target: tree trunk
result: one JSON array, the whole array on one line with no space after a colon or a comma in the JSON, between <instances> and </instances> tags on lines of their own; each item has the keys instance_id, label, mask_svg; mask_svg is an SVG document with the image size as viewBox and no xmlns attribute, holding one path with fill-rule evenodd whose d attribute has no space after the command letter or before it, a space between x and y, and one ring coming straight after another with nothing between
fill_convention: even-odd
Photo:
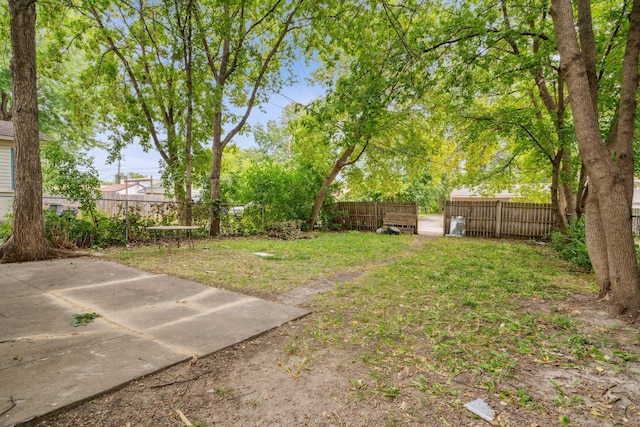
<instances>
[{"instance_id":1,"label":"tree trunk","mask_svg":"<svg viewBox=\"0 0 640 427\"><path fill-rule=\"evenodd\" d=\"M567 221L569 222L573 220L577 217L576 210L576 195L572 187L571 183L574 178L574 172L572 162L572 156L568 148L563 151L560 180L560 184L566 205L565 211L566 210Z\"/></svg>"},{"instance_id":2,"label":"tree trunk","mask_svg":"<svg viewBox=\"0 0 640 427\"><path fill-rule=\"evenodd\" d=\"M167 132L167 154L169 158L167 164L173 187L173 191L178 210L178 217L180 224L186 224L186 208L187 210L185 183L185 177L181 171L180 165L181 163L180 154L178 146L178 138L176 130L176 123L172 115L166 113L164 121Z\"/></svg>"},{"instance_id":3,"label":"tree trunk","mask_svg":"<svg viewBox=\"0 0 640 427\"><path fill-rule=\"evenodd\" d=\"M209 231L209 236L218 236L220 233L220 220L221 200L220 181L223 150L223 144L221 139L222 127L222 113L216 112L214 116L214 139L212 145L212 162L210 178L210 197L211 205Z\"/></svg>"},{"instance_id":4,"label":"tree trunk","mask_svg":"<svg viewBox=\"0 0 640 427\"><path fill-rule=\"evenodd\" d=\"M42 204L42 176L40 158L37 92L35 31L36 12L35 2L31 0L9 0L9 9L11 17L11 37L13 53L11 61L13 104L15 163L15 187L13 213L14 217L12 232L8 240L0 249L0 256L3 262L20 262L46 259L52 255L45 233Z\"/></svg>"},{"instance_id":5,"label":"tree trunk","mask_svg":"<svg viewBox=\"0 0 640 427\"><path fill-rule=\"evenodd\" d=\"M185 201L184 216L183 220L185 225L192 226L192 210L193 206L192 191L192 168L193 114L193 81L192 77L193 61L193 30L192 26L193 22L193 0L188 1L186 7L185 21L181 23L179 12L179 1L176 0L176 6L177 16L182 38L183 55L183 59L185 70L185 80L187 104L185 146L184 150L185 166Z\"/></svg>"},{"instance_id":6,"label":"tree trunk","mask_svg":"<svg viewBox=\"0 0 640 427\"><path fill-rule=\"evenodd\" d=\"M562 150L560 149L552 159L552 171L551 194L551 200L552 208L555 213L556 219L556 226L559 232L563 234L567 234L567 227L566 218L562 204L560 200L562 194L560 186L560 166L562 155Z\"/></svg>"},{"instance_id":7,"label":"tree trunk","mask_svg":"<svg viewBox=\"0 0 640 427\"><path fill-rule=\"evenodd\" d=\"M335 180L341 169L348 164L348 160L356 147L355 145L350 145L345 150L339 159L334 164L329 174L326 176L321 188L316 197L308 224L309 230L313 230L315 225L325 198L331 185Z\"/></svg>"},{"instance_id":8,"label":"tree trunk","mask_svg":"<svg viewBox=\"0 0 640 427\"><path fill-rule=\"evenodd\" d=\"M588 194L587 176L586 169L582 163L579 177L578 184L578 188L576 194L576 215L578 219L582 217L585 211Z\"/></svg>"},{"instance_id":9,"label":"tree trunk","mask_svg":"<svg viewBox=\"0 0 640 427\"><path fill-rule=\"evenodd\" d=\"M598 295L602 298L610 294L611 290L611 280L609 274L609 268L603 218L601 216L597 196L593 192L588 195L585 207L585 231L587 246L591 263L599 283L600 290Z\"/></svg>"},{"instance_id":10,"label":"tree trunk","mask_svg":"<svg viewBox=\"0 0 640 427\"><path fill-rule=\"evenodd\" d=\"M640 0L634 0L630 27L623 65L623 76L621 90L620 115L616 136L612 151L605 144L600 133L597 110L594 106L593 86L590 82L584 58L576 38L571 0L553 0L551 10L560 58L560 65L568 87L578 146L590 180L590 198L596 202L603 230L612 296L620 311L636 316L640 307L640 276L631 226L631 214L626 191L634 175L628 173L628 164L631 151L636 102L635 98L638 84L638 56L640 52ZM588 221L598 219L597 214ZM583 7L589 3L580 2ZM587 16L582 12L581 17Z\"/></svg>"},{"instance_id":11,"label":"tree trunk","mask_svg":"<svg viewBox=\"0 0 640 427\"><path fill-rule=\"evenodd\" d=\"M187 93L187 114L186 121L185 158L185 191L186 189L185 200L186 204L184 225L192 225L192 209L193 205L192 190L192 172L193 164L192 160L193 120L193 93L192 70L192 55L191 32L191 2L189 2L188 14L189 30L187 37L188 43L187 42L185 65Z\"/></svg>"}]
</instances>

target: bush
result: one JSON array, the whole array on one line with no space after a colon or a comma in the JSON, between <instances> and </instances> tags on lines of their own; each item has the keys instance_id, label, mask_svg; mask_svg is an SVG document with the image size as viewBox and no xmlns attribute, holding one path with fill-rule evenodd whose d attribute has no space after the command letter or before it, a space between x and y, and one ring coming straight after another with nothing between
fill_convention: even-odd
<instances>
[{"instance_id":1,"label":"bush","mask_svg":"<svg viewBox=\"0 0 640 427\"><path fill-rule=\"evenodd\" d=\"M1 222L0 223L0 244L4 243L9 237L11 233L12 225L12 220L13 216L11 215L7 215L7 219L5 221Z\"/></svg>"},{"instance_id":2,"label":"bush","mask_svg":"<svg viewBox=\"0 0 640 427\"><path fill-rule=\"evenodd\" d=\"M267 225L267 235L270 237L278 238L286 240L292 240L301 238L302 234L301 229L302 221L298 220L293 220L291 221L274 222Z\"/></svg>"},{"instance_id":3,"label":"bush","mask_svg":"<svg viewBox=\"0 0 640 427\"><path fill-rule=\"evenodd\" d=\"M109 217L99 213L94 213L94 219L87 218L82 215L78 216L69 210L58 216L55 211L45 211L45 228L46 236L53 246L64 249L85 248L101 248L114 245L124 245L131 241L144 242L149 240L148 234L144 227L157 224L152 220L141 217L134 212L129 215L129 240L127 240L127 223L125 218Z\"/></svg>"},{"instance_id":4,"label":"bush","mask_svg":"<svg viewBox=\"0 0 640 427\"><path fill-rule=\"evenodd\" d=\"M591 270L592 268L590 259L588 253L586 241L584 219L582 218L574 222L569 227L566 235L559 232L554 232L551 237L551 241L550 246L560 254L562 258L566 259L578 266L584 268Z\"/></svg>"}]
</instances>

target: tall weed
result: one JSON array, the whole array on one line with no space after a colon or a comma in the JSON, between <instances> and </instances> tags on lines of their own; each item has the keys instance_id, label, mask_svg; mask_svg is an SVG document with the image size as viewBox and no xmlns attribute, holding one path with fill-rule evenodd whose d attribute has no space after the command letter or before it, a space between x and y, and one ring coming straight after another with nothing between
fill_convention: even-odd
<instances>
[{"instance_id":1,"label":"tall weed","mask_svg":"<svg viewBox=\"0 0 640 427\"><path fill-rule=\"evenodd\" d=\"M592 269L591 263L588 252L586 243L584 219L582 218L574 222L569 227L566 235L559 232L554 232L551 237L551 241L550 246L561 255L561 257L569 261L582 268Z\"/></svg>"}]
</instances>

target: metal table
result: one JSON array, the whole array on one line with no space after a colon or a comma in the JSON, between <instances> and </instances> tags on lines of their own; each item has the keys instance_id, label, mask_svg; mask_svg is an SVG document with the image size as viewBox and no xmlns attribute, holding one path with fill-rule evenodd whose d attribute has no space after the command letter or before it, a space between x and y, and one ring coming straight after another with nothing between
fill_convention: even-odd
<instances>
[{"instance_id":1,"label":"metal table","mask_svg":"<svg viewBox=\"0 0 640 427\"><path fill-rule=\"evenodd\" d=\"M160 247L163 241L169 242L174 241L179 248L181 241L186 241L192 250L194 246L192 231L202 228L198 226L151 226L145 228L154 233L156 241Z\"/></svg>"}]
</instances>

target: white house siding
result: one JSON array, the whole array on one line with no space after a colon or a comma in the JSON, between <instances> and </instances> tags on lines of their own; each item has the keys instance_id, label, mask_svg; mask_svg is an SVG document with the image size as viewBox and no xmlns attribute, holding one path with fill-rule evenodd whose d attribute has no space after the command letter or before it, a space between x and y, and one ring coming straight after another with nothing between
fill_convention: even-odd
<instances>
[{"instance_id":1,"label":"white house siding","mask_svg":"<svg viewBox=\"0 0 640 427\"><path fill-rule=\"evenodd\" d=\"M12 194L13 192L11 188L11 144L8 142L0 140L0 194Z\"/></svg>"}]
</instances>

